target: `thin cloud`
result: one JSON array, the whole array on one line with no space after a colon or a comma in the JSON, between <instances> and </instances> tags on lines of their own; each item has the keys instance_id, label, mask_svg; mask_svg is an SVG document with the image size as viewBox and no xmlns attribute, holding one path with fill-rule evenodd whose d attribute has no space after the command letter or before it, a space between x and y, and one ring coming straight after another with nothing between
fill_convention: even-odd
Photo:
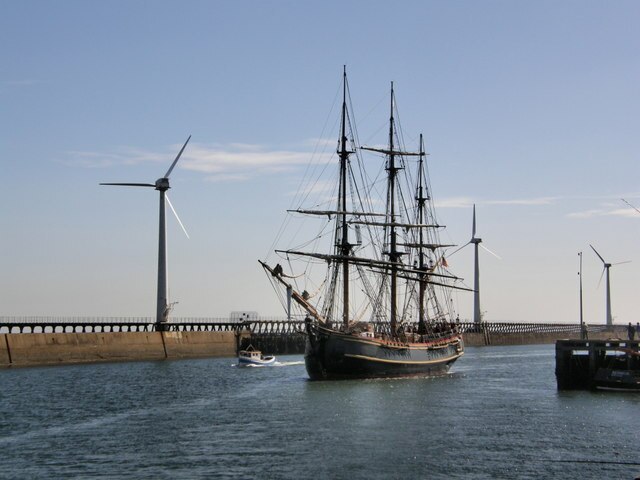
<instances>
[{"instance_id":1,"label":"thin cloud","mask_svg":"<svg viewBox=\"0 0 640 480\"><path fill-rule=\"evenodd\" d=\"M540 197L515 199L493 200L474 200L468 197L452 197L439 200L435 202L437 208L469 208L475 204L478 205L490 205L535 206L552 205L562 198L560 197Z\"/></svg>"},{"instance_id":2,"label":"thin cloud","mask_svg":"<svg viewBox=\"0 0 640 480\"><path fill-rule=\"evenodd\" d=\"M185 151L178 168L206 174L206 180L211 182L244 181L259 175L265 175L286 172L310 163L315 163L327 158L325 154L313 154L307 151L298 151L283 149L271 149L261 145L236 143L225 145L212 145L190 144ZM68 166L84 168L106 168L137 165L145 163L163 163L168 165L182 145L177 144L167 148L165 152L146 151L129 147L120 147L111 152L71 151L62 162Z\"/></svg>"},{"instance_id":3,"label":"thin cloud","mask_svg":"<svg viewBox=\"0 0 640 480\"><path fill-rule=\"evenodd\" d=\"M290 196L299 196L303 198L316 195L326 195L335 191L336 187L336 183L328 180L323 180L321 181L317 181L302 187L295 191L291 191L287 194Z\"/></svg>"},{"instance_id":4,"label":"thin cloud","mask_svg":"<svg viewBox=\"0 0 640 480\"><path fill-rule=\"evenodd\" d=\"M207 182L216 183L244 182L252 178L248 175L244 174L220 174L216 175L207 176L205 179Z\"/></svg>"},{"instance_id":5,"label":"thin cloud","mask_svg":"<svg viewBox=\"0 0 640 480\"><path fill-rule=\"evenodd\" d=\"M453 197L449 198L445 198L434 201L436 208L467 208L471 207L474 203L473 199L466 197Z\"/></svg>"},{"instance_id":6,"label":"thin cloud","mask_svg":"<svg viewBox=\"0 0 640 480\"><path fill-rule=\"evenodd\" d=\"M66 157L61 163L71 167L94 168L108 168L116 166L130 166L144 163L159 162L170 162L172 157L168 154L162 154L144 151L127 147L121 147L112 153L104 152L76 151L69 151Z\"/></svg>"},{"instance_id":7,"label":"thin cloud","mask_svg":"<svg viewBox=\"0 0 640 480\"><path fill-rule=\"evenodd\" d=\"M593 209L577 212L570 213L566 215L569 218L574 218L581 219L599 217L615 217L636 218L640 219L640 214L630 208L617 208L613 209L609 208L601 208L599 209Z\"/></svg>"},{"instance_id":8,"label":"thin cloud","mask_svg":"<svg viewBox=\"0 0 640 480\"><path fill-rule=\"evenodd\" d=\"M483 204L492 205L518 205L527 206L546 205L550 205L556 203L561 197L536 197L538 198L520 199L493 200L482 202Z\"/></svg>"},{"instance_id":9,"label":"thin cloud","mask_svg":"<svg viewBox=\"0 0 640 480\"><path fill-rule=\"evenodd\" d=\"M310 138L304 141L300 144L306 147L310 147L318 149L323 149L329 147L336 147L337 150L338 139L333 138Z\"/></svg>"},{"instance_id":10,"label":"thin cloud","mask_svg":"<svg viewBox=\"0 0 640 480\"><path fill-rule=\"evenodd\" d=\"M185 153L181 168L194 171L208 173L226 173L244 171L253 171L258 170L264 173L280 172L309 162L310 154L306 152L279 150L270 151L263 147L255 145L243 145L235 144L227 147L217 146L212 147L200 146L192 146L190 150Z\"/></svg>"},{"instance_id":11,"label":"thin cloud","mask_svg":"<svg viewBox=\"0 0 640 480\"><path fill-rule=\"evenodd\" d=\"M605 211L601 209L589 209L591 210L587 210L579 212L573 212L566 215L569 218L589 218L601 216L605 215Z\"/></svg>"}]
</instances>

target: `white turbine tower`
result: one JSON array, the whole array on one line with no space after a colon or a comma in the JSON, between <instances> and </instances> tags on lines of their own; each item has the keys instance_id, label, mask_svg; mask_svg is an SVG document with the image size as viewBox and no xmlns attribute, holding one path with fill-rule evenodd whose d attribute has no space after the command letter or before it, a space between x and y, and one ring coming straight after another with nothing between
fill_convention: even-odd
<instances>
[{"instance_id":1,"label":"white turbine tower","mask_svg":"<svg viewBox=\"0 0 640 480\"><path fill-rule=\"evenodd\" d=\"M610 284L610 267L616 265L627 263L630 263L630 261L626 261L615 263L607 263L604 259L596 250L591 244L590 246L602 262L604 266L603 271L600 277L598 284L599 285L602 279L602 276L605 275L606 299L606 323L607 327L611 327L613 322L612 321L611 305Z\"/></svg>"},{"instance_id":2,"label":"white turbine tower","mask_svg":"<svg viewBox=\"0 0 640 480\"><path fill-rule=\"evenodd\" d=\"M474 323L479 323L482 321L482 317L480 307L480 283L479 260L479 247L481 247L489 253L499 259L499 256L481 244L483 239L476 237L476 220L475 203L473 207L472 236L470 241L452 253L452 255L461 250L470 244L474 244L474 308L473 319Z\"/></svg>"},{"instance_id":3,"label":"white turbine tower","mask_svg":"<svg viewBox=\"0 0 640 480\"><path fill-rule=\"evenodd\" d=\"M165 201L166 200L187 237L188 235L169 199L165 192L170 188L169 180L169 176L177 163L191 137L189 136L165 175L157 180L155 184L145 183L101 183L101 185L145 187L150 187L154 188L160 192L159 213L159 237L158 260L156 321L158 331L163 329L168 319L171 308L168 302L167 281L167 255L166 232Z\"/></svg>"}]
</instances>

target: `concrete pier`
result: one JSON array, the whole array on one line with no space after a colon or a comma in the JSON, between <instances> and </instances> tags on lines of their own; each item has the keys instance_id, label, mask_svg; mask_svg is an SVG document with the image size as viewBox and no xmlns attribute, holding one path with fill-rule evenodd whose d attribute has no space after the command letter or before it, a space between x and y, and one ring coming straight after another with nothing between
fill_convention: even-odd
<instances>
[{"instance_id":1,"label":"concrete pier","mask_svg":"<svg viewBox=\"0 0 640 480\"><path fill-rule=\"evenodd\" d=\"M256 318L239 322L228 319L200 318L176 318L160 330L152 317L0 317L0 367L45 364L148 360L223 356L234 357L240 347L246 347L250 344L268 354L303 354L305 346L304 322L299 319L280 319ZM580 335L579 324L488 322L477 324L470 322L456 322L455 327L462 334L466 346L487 346L555 343L559 339L574 338ZM589 325L586 330L590 339L603 339L626 336L626 326Z\"/></svg>"},{"instance_id":2,"label":"concrete pier","mask_svg":"<svg viewBox=\"0 0 640 480\"><path fill-rule=\"evenodd\" d=\"M186 332L178 331L172 332L155 331L149 332L66 333L38 333L0 334L0 367L103 362L171 359L209 357L232 357L236 355L238 345L244 337L249 335L249 331L192 331Z\"/></svg>"}]
</instances>

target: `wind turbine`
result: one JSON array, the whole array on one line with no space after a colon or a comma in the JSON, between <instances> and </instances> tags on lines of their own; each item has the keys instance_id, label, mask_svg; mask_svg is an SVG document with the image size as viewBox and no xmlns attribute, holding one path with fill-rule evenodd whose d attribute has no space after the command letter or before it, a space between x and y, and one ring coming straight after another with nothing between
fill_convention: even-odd
<instances>
[{"instance_id":1,"label":"wind turbine","mask_svg":"<svg viewBox=\"0 0 640 480\"><path fill-rule=\"evenodd\" d=\"M155 184L145 183L100 183L100 185L122 186L145 187L150 187L154 188L160 192L159 211L159 237L158 260L157 291L156 328L159 330L164 330L164 326L168 320L171 307L168 302L167 283L167 256L166 233L165 200L169 205L185 234L188 237L186 230L181 222L166 193L170 187L169 176L180 158L191 137L191 134L184 144L166 173L163 177L156 180Z\"/></svg>"},{"instance_id":2,"label":"wind turbine","mask_svg":"<svg viewBox=\"0 0 640 480\"><path fill-rule=\"evenodd\" d=\"M606 273L605 277L606 287L606 323L607 327L611 327L612 325L611 302L610 289L610 267L616 265L627 263L630 263L630 261L625 261L612 264L613 263L607 263L604 259L596 250L591 244L590 246L602 262L604 266L598 285L599 285L602 279L602 275Z\"/></svg>"},{"instance_id":3,"label":"wind turbine","mask_svg":"<svg viewBox=\"0 0 640 480\"><path fill-rule=\"evenodd\" d=\"M479 247L481 247L489 253L499 259L499 256L481 244L483 239L476 237L476 220L475 203L473 209L472 236L469 242L464 245L453 252L452 255L461 250L470 244L474 245L474 309L473 319L474 323L479 324L481 321L480 300L479 259Z\"/></svg>"}]
</instances>

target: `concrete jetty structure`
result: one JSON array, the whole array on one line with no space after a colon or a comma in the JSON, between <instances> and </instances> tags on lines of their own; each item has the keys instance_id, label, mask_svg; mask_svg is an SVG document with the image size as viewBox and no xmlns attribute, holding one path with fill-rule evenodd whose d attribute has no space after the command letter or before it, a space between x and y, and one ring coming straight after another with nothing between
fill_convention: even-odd
<instances>
[{"instance_id":1,"label":"concrete jetty structure","mask_svg":"<svg viewBox=\"0 0 640 480\"><path fill-rule=\"evenodd\" d=\"M32 327L28 333L0 333L0 367L17 367L43 365L173 359L213 357L232 357L236 355L239 345L250 336L250 331L242 326L240 328L202 331L146 331L142 329L138 331L127 330L123 331L51 331L34 333Z\"/></svg>"},{"instance_id":2,"label":"concrete jetty structure","mask_svg":"<svg viewBox=\"0 0 640 480\"><path fill-rule=\"evenodd\" d=\"M556 345L556 377L558 390L592 390L600 388L611 390L629 390L634 389L634 382L640 381L640 355L639 351L640 341L634 340L624 340L612 338L605 340L557 340ZM640 383L636 388L640 390Z\"/></svg>"},{"instance_id":3,"label":"concrete jetty structure","mask_svg":"<svg viewBox=\"0 0 640 480\"><path fill-rule=\"evenodd\" d=\"M232 321L228 319L198 318L173 319L166 329L158 330L155 319L146 317L113 318L61 317L0 317L0 367L122 361L155 360L206 357L235 357L239 349L246 348L249 344L269 354L303 354L305 345L304 321L297 319L252 318L248 320ZM540 344L553 344L559 339L576 338L580 333L579 324L488 322L461 322L456 324L467 346L486 346ZM590 339L624 338L627 328L622 326L590 325L587 330Z\"/></svg>"}]
</instances>

